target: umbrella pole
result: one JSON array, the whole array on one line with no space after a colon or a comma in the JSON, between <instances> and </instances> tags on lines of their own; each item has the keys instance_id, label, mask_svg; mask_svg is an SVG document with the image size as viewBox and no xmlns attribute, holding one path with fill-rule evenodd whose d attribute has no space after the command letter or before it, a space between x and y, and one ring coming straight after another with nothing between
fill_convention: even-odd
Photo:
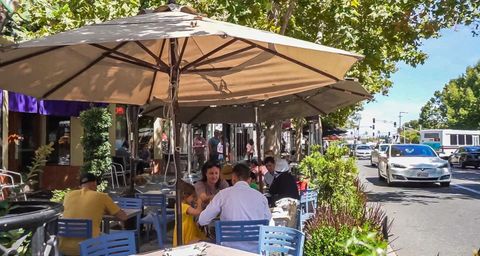
<instances>
[{"instance_id":1,"label":"umbrella pole","mask_svg":"<svg viewBox=\"0 0 480 256\"><path fill-rule=\"evenodd\" d=\"M176 217L177 245L183 245L182 232L182 213L181 204L182 198L181 191L181 171L179 167L180 159L179 155L178 148L180 141L179 133L180 129L179 125L176 120L176 116L178 112L178 102L177 95L179 84L180 69L178 53L178 43L177 39L169 39L170 51L169 57L170 59L170 74L169 79L170 87L171 109L172 107L171 116L172 122L175 127L173 135L173 139L174 143L173 147L175 176L176 184L175 186L176 190L176 208L175 206Z\"/></svg>"},{"instance_id":2,"label":"umbrella pole","mask_svg":"<svg viewBox=\"0 0 480 256\"><path fill-rule=\"evenodd\" d=\"M129 142L130 156L130 182L129 187L128 194L134 194L134 181L136 173L136 161L138 153L138 124L139 106L133 105L127 105L127 125Z\"/></svg>"},{"instance_id":3,"label":"umbrella pole","mask_svg":"<svg viewBox=\"0 0 480 256\"><path fill-rule=\"evenodd\" d=\"M263 174L261 168L261 162L262 164L261 157L261 131L261 125L258 120L258 107L255 107L255 121L256 143L257 161L259 165L258 166L258 171L257 173L259 181L259 190L262 194L263 192Z\"/></svg>"}]
</instances>

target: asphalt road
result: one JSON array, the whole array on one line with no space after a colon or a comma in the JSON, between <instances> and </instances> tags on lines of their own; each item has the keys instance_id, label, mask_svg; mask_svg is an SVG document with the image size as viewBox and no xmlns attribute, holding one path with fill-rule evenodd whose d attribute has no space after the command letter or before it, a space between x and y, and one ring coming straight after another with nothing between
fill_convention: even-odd
<instances>
[{"instance_id":1,"label":"asphalt road","mask_svg":"<svg viewBox=\"0 0 480 256\"><path fill-rule=\"evenodd\" d=\"M376 167L369 166L369 161L362 160L356 162L360 170L360 178L366 185L369 201L380 203L387 213L389 220L393 220L391 231L390 244L399 256L456 256L471 255L474 250L480 248L480 170L470 169L454 169L453 179L450 187L441 187L436 184L407 184L388 187L385 183L378 180Z\"/></svg>"}]
</instances>

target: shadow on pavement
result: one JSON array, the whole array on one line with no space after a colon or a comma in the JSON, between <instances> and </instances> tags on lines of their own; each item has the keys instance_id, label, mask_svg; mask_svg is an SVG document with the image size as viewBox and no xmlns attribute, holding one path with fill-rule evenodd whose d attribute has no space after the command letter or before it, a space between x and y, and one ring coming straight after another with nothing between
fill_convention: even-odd
<instances>
[{"instance_id":1,"label":"shadow on pavement","mask_svg":"<svg viewBox=\"0 0 480 256\"><path fill-rule=\"evenodd\" d=\"M442 187L438 184L426 183L404 183L400 184L396 184L391 188L395 191L374 191L376 192L368 191L366 192L369 202L388 203L400 203L404 205L417 204L425 204L423 205L438 203L442 200L456 200L461 199L472 200L476 200L480 199L480 195L463 189L457 188L452 185L449 187ZM366 180L376 186L385 187L389 187L385 182L379 181L377 177L368 177ZM476 184L457 184L474 190L473 186L479 186Z\"/></svg>"}]
</instances>

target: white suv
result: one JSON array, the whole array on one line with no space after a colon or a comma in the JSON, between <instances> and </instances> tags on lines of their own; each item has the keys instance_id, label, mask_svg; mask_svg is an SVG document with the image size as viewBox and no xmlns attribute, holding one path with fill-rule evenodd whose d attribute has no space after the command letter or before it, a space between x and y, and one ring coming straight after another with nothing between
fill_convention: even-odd
<instances>
[{"instance_id":1,"label":"white suv","mask_svg":"<svg viewBox=\"0 0 480 256\"><path fill-rule=\"evenodd\" d=\"M356 145L355 150L355 157L358 159L370 159L371 157L372 148L368 145L364 144L359 144L361 145Z\"/></svg>"}]
</instances>

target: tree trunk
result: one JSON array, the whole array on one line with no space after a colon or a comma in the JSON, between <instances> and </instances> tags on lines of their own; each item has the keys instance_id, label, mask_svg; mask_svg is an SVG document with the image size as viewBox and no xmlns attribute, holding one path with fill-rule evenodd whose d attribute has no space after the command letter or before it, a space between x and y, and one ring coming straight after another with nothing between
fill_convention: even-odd
<instances>
[{"instance_id":1,"label":"tree trunk","mask_svg":"<svg viewBox=\"0 0 480 256\"><path fill-rule=\"evenodd\" d=\"M290 0L289 3L289 5L287 9L282 18L282 22L280 32L280 34L284 35L288 26L289 22L289 20L295 8L296 2L296 0Z\"/></svg>"},{"instance_id":2,"label":"tree trunk","mask_svg":"<svg viewBox=\"0 0 480 256\"><path fill-rule=\"evenodd\" d=\"M280 141L281 135L281 127L282 121L275 121L273 122L266 122L265 138L264 145L264 152L266 153L270 151L272 151L273 156L280 157L281 139Z\"/></svg>"}]
</instances>

